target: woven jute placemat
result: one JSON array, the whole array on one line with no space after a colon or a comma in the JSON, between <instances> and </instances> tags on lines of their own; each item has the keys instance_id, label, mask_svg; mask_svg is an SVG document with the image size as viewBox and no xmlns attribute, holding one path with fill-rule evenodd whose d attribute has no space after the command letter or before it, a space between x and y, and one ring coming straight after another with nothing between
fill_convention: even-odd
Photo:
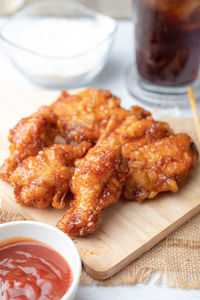
<instances>
[{"instance_id":1,"label":"woven jute placemat","mask_svg":"<svg viewBox=\"0 0 200 300\"><path fill-rule=\"evenodd\" d=\"M115 286L125 284L133 285L139 283L146 283L151 279L152 274L159 271L159 275L156 284L160 282L164 273L166 274L166 284L170 287L180 287L185 289L192 288L200 288L200 213L191 220L171 234L157 245L116 275L109 279L101 281L91 279L83 270L81 281L82 284L89 285ZM0 210L0 223L2 223L17 220L24 220L24 217L14 210L14 208L8 207L6 203L2 202Z\"/></svg>"}]
</instances>

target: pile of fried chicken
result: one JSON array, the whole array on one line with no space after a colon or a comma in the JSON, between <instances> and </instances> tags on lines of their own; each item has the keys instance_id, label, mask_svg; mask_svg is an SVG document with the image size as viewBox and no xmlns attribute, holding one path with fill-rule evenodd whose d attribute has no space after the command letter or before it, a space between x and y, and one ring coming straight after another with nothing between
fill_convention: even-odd
<instances>
[{"instance_id":1,"label":"pile of fried chicken","mask_svg":"<svg viewBox=\"0 0 200 300\"><path fill-rule=\"evenodd\" d=\"M27 206L44 207L52 206L57 209L62 209L70 202L69 207L62 218L57 224L57 227L71 236L82 236L95 231L102 209L117 202L121 195L128 200L141 201L154 198L158 193L166 191L177 192L181 183L195 165L198 159L197 147L189 136L185 133L175 134L167 123L153 120L151 113L137 106L133 106L128 111L120 106L120 99L113 95L107 90L89 89L72 96L66 92L62 92L58 100L49 106L41 106L37 112L26 118L20 120L16 126L11 130L8 139L10 143L10 155L5 161L0 170L0 178L10 183L14 188L14 193L17 203Z\"/></svg>"}]
</instances>

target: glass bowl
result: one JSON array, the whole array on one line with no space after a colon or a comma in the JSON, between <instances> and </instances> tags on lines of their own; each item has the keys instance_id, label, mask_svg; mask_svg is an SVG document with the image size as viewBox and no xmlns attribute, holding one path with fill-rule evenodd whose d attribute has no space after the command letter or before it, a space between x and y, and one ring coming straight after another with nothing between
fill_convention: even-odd
<instances>
[{"instance_id":1,"label":"glass bowl","mask_svg":"<svg viewBox=\"0 0 200 300\"><path fill-rule=\"evenodd\" d=\"M5 48L8 55L16 67L31 80L37 84L54 88L70 88L83 85L97 75L102 69L106 63L117 29L117 25L115 20L109 17L96 12L76 2L65 0L40 0L27 6L15 14L0 30L0 38L3 42Z\"/></svg>"}]
</instances>

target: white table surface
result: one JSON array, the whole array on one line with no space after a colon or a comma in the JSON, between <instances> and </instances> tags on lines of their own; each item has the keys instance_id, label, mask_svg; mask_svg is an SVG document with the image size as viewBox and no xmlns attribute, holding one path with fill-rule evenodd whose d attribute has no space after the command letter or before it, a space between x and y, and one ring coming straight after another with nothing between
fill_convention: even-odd
<instances>
[{"instance_id":1,"label":"white table surface","mask_svg":"<svg viewBox=\"0 0 200 300\"><path fill-rule=\"evenodd\" d=\"M114 45L108 62L103 71L92 81L88 85L88 87L92 87L108 89L121 98L124 106L127 107L137 103L128 92L126 88L125 77L126 70L133 60L133 34L132 23L129 21L119 21L119 27L116 40ZM110 300L114 299L133 300L138 299L142 300L146 299L151 300L155 300L159 299L166 300L170 299L193 300L200 299L200 290L184 290L176 288L167 288L165 284L165 280L158 286L153 285L157 277L155 274L147 285L140 284L133 286L102 287L90 286L91 287L84 286L80 286L75 300ZM32 89L40 89L42 88L33 84L27 79L21 75L18 71L12 64L4 53L0 46L0 79L8 80L9 82L14 84L21 88ZM192 117L190 107L179 110L174 110L172 114L185 117ZM4 22L0 19L0 25ZM0 101L4 101L1 98Z\"/></svg>"}]
</instances>

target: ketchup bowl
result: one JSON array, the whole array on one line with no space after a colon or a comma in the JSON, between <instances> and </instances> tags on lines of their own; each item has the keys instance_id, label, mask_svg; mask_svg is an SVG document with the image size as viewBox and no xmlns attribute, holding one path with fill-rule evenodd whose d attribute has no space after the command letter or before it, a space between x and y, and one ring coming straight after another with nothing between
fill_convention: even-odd
<instances>
[{"instance_id":1,"label":"ketchup bowl","mask_svg":"<svg viewBox=\"0 0 200 300\"><path fill-rule=\"evenodd\" d=\"M0 298L11 299L14 297L23 295L25 299L31 300L52 299L70 300L74 299L79 283L81 271L81 260L77 249L72 240L65 234L56 228L52 226L43 223L32 221L18 221L2 224L0 226Z\"/></svg>"}]
</instances>

